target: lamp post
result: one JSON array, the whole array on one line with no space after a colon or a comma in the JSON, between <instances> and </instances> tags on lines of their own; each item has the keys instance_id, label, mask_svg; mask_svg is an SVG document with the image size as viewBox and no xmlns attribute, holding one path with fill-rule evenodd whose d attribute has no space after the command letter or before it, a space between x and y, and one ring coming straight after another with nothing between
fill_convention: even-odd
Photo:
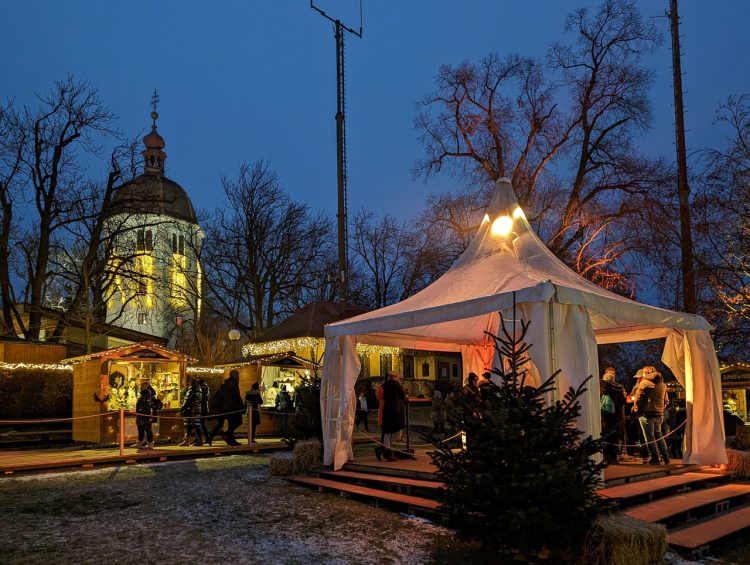
<instances>
[{"instance_id":1,"label":"lamp post","mask_svg":"<svg viewBox=\"0 0 750 565\"><path fill-rule=\"evenodd\" d=\"M230 341L234 344L234 356L237 360L240 356L238 350L238 345L241 334L237 329L233 329L228 332L228 337Z\"/></svg>"}]
</instances>

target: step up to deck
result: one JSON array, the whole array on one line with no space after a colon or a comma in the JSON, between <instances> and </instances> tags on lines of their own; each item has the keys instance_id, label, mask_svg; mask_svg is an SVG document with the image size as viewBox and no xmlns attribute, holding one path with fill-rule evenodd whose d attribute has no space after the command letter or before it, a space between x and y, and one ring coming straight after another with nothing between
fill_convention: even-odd
<instances>
[{"instance_id":1,"label":"step up to deck","mask_svg":"<svg viewBox=\"0 0 750 565\"><path fill-rule=\"evenodd\" d=\"M668 497L630 508L624 512L630 517L649 522L664 522L682 515L695 517L702 509L706 509L708 514L712 514L727 508L730 504L747 498L750 493L750 484L727 484L711 488L697 490Z\"/></svg>"},{"instance_id":2,"label":"step up to deck","mask_svg":"<svg viewBox=\"0 0 750 565\"><path fill-rule=\"evenodd\" d=\"M334 480L338 480L346 482L363 482L391 486L397 489L417 489L431 491L435 491L445 488L445 484L442 482L389 475L341 470L333 472L321 472L319 477Z\"/></svg>"},{"instance_id":3,"label":"step up to deck","mask_svg":"<svg viewBox=\"0 0 750 565\"><path fill-rule=\"evenodd\" d=\"M629 505L644 500L652 500L657 497L665 495L670 492L678 492L694 488L702 488L708 485L723 482L728 482L731 478L730 473L720 474L694 472L688 472L675 475L671 475L647 480L604 488L597 491L600 497L616 501L621 505Z\"/></svg>"},{"instance_id":4,"label":"step up to deck","mask_svg":"<svg viewBox=\"0 0 750 565\"><path fill-rule=\"evenodd\" d=\"M721 515L706 521L671 532L667 534L667 541L671 546L695 551L721 539L750 527L750 506L745 506L741 508Z\"/></svg>"},{"instance_id":5,"label":"step up to deck","mask_svg":"<svg viewBox=\"0 0 750 565\"><path fill-rule=\"evenodd\" d=\"M352 494L382 501L386 501L406 506L409 508L436 511L440 509L441 503L430 499L361 486L343 482L322 478L303 476L293 476L288 479L295 483L319 488L329 490L340 493Z\"/></svg>"}]
</instances>

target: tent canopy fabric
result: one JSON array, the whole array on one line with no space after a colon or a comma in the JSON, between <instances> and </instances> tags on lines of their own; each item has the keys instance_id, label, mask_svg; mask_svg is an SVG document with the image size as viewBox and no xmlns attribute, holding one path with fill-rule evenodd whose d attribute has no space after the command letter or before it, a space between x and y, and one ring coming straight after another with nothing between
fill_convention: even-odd
<instances>
[{"instance_id":1,"label":"tent canopy fabric","mask_svg":"<svg viewBox=\"0 0 750 565\"><path fill-rule=\"evenodd\" d=\"M687 462L709 464L725 462L718 367L706 320L699 316L675 312L639 303L600 288L574 272L550 252L532 229L517 201L509 179L498 180L491 203L472 243L446 273L422 291L397 304L327 325L321 404L324 416L324 461L338 468L346 462L351 447L340 439L351 434L348 403L360 367L351 360L348 348L359 342L429 350L462 351L465 373L502 362L489 351L486 331L498 335L500 312L506 324L515 327L520 319L531 323L526 339L530 343L531 373L537 382L559 369L558 391L581 384L587 376L598 373L597 344L667 338L664 361L673 370L687 390L689 427L695 403L700 419L692 428L701 432L699 438L688 429ZM599 436L599 382L593 378L583 401L579 427L595 436Z\"/></svg>"}]
</instances>

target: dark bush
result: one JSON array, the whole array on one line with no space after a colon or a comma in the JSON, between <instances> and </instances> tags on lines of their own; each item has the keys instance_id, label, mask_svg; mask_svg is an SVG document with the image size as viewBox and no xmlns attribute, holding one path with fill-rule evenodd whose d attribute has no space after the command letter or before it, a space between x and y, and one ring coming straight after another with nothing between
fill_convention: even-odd
<instances>
[{"instance_id":1,"label":"dark bush","mask_svg":"<svg viewBox=\"0 0 750 565\"><path fill-rule=\"evenodd\" d=\"M20 369L0 371L0 419L27 419L50 418L64 418L72 416L72 372L64 371L48 371Z\"/></svg>"},{"instance_id":2,"label":"dark bush","mask_svg":"<svg viewBox=\"0 0 750 565\"><path fill-rule=\"evenodd\" d=\"M303 377L300 383L295 390L294 401L294 413L289 415L288 435L283 439L293 446L296 441L315 438L322 442L322 423L320 406L321 378L314 374L309 377Z\"/></svg>"}]
</instances>

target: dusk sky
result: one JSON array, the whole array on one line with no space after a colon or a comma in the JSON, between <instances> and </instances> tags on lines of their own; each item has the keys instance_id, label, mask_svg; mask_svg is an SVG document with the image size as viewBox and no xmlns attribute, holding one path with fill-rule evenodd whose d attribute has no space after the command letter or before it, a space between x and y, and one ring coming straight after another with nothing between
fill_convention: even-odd
<instances>
[{"instance_id":1,"label":"dusk sky","mask_svg":"<svg viewBox=\"0 0 750 565\"><path fill-rule=\"evenodd\" d=\"M43 92L68 73L89 81L120 118L117 126L130 135L148 131L151 92L159 90L159 133L167 140L167 175L186 188L197 208L208 209L220 204L220 175L235 176L240 163L266 158L278 173L284 189L313 208L336 212L335 140L335 55L332 25L310 9L308 0L202 2L194 0L107 2L97 1L5 0L1 28L0 98L15 97L18 104L33 103L33 92ZM438 66L468 60L476 62L492 52L544 57L550 42L564 39L564 17L573 8L599 5L589 1L418 1L364 0L364 39L347 36L347 52L350 214L364 206L404 218L418 211L426 195L456 187L459 181L444 173L426 182L412 177L411 168L424 153L413 125L416 101L432 90ZM689 150L722 143L722 132L712 124L717 106L728 96L750 93L749 41L750 1L701 2L694 0L680 4ZM657 73L651 93L654 117L652 130L640 140L645 152L674 159L672 97L668 19L654 20L665 36L663 44L646 62ZM354 27L359 27L357 0L321 0L315 4ZM668 0L638 2L644 17L663 16ZM92 175L104 176L106 158Z\"/></svg>"}]
</instances>

